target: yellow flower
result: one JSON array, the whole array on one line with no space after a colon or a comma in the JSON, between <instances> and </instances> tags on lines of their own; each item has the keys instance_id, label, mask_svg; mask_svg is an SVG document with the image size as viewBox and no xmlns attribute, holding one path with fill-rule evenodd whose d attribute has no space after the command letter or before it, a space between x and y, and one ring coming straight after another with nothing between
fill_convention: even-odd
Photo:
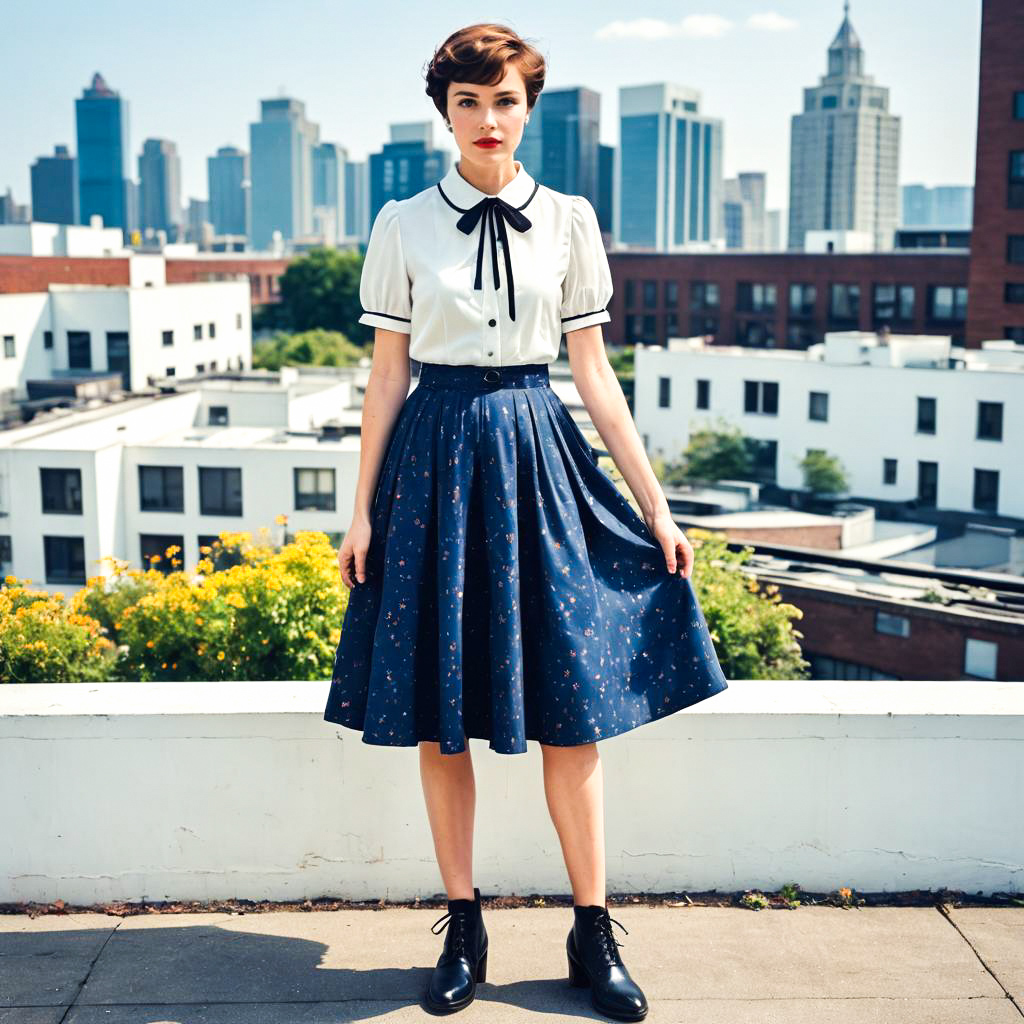
<instances>
[{"instance_id":1,"label":"yellow flower","mask_svg":"<svg viewBox=\"0 0 1024 1024\"><path fill-rule=\"evenodd\" d=\"M217 659L217 660L221 661L225 659L225 654L222 650L221 652L218 652Z\"/></svg>"},{"instance_id":2,"label":"yellow flower","mask_svg":"<svg viewBox=\"0 0 1024 1024\"><path fill-rule=\"evenodd\" d=\"M5 581L6 585L11 586L16 585L18 581L16 576L11 575L5 576Z\"/></svg>"},{"instance_id":3,"label":"yellow flower","mask_svg":"<svg viewBox=\"0 0 1024 1024\"><path fill-rule=\"evenodd\" d=\"M275 523L278 525L286 525L289 517L285 514L280 514L275 517Z\"/></svg>"},{"instance_id":4,"label":"yellow flower","mask_svg":"<svg viewBox=\"0 0 1024 1024\"><path fill-rule=\"evenodd\" d=\"M151 640L146 642L146 647L151 649L155 647L155 642Z\"/></svg>"}]
</instances>

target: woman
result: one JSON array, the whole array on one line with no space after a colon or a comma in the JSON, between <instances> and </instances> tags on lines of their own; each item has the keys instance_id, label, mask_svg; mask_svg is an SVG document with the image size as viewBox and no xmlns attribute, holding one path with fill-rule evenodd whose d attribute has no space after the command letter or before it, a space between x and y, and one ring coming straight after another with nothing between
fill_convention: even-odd
<instances>
[{"instance_id":1,"label":"woman","mask_svg":"<svg viewBox=\"0 0 1024 1024\"><path fill-rule=\"evenodd\" d=\"M469 1005L486 973L487 935L471 870L475 788L468 738L482 738L500 753L524 753L531 738L541 743L546 796L572 885L575 918L566 943L570 983L590 987L594 1007L619 1020L641 1020L648 1010L645 996L623 965L606 906L601 763L595 743L701 701L727 687L689 578L694 552L672 518L605 352L601 324L610 321L611 276L594 210L586 198L542 187L513 156L545 79L544 57L504 25L476 24L456 32L437 50L426 72L427 91L453 134L461 157L438 183L404 200L384 203L373 224L361 276L361 322L376 329L364 414L354 519L339 552L340 575L350 591L324 719L361 731L364 743L419 747L421 778L438 861L448 897L448 933L425 998L430 1009L451 1011ZM597 462L597 455L549 385L548 364L557 358L564 332L572 375L589 414L644 512L641 519ZM409 394L410 357L421 362L418 386Z\"/></svg>"}]
</instances>

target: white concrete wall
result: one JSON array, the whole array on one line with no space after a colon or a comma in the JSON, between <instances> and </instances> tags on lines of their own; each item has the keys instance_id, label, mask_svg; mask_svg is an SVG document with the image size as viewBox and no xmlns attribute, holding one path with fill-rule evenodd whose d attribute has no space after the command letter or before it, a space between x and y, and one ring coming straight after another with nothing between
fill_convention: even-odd
<instances>
[{"instance_id":1,"label":"white concrete wall","mask_svg":"<svg viewBox=\"0 0 1024 1024\"><path fill-rule=\"evenodd\" d=\"M999 471L999 514L1024 518L1024 465L1019 454L1024 444L1024 373L1011 371L952 370L831 364L807 360L799 353L756 354L740 351L689 351L637 346L635 418L640 433L647 436L648 452L677 459L685 448L692 430L724 418L750 437L778 442L777 481L784 488L803 486L798 464L809 448L821 448L839 457L849 473L852 496L901 501L916 497L918 460L938 462L938 508L972 511L975 468ZM744 379L779 382L778 415L744 413ZM1003 402L1003 441L976 440L977 401ZM937 426L935 435L917 434L917 396L937 399ZM809 393L818 390L829 393L828 423L808 420ZM696 409L696 382L699 378L711 381L710 410ZM897 484L883 484L883 458L898 459ZM671 404L667 409L658 407L659 377L670 377Z\"/></svg>"},{"instance_id":2,"label":"white concrete wall","mask_svg":"<svg viewBox=\"0 0 1024 1024\"><path fill-rule=\"evenodd\" d=\"M49 378L55 365L55 349L45 350L44 345L44 331L52 329L52 310L46 293L17 293L0 295L0 392L9 392L11 396L24 397L24 382L28 379ZM14 336L14 357L7 356L2 343L5 336Z\"/></svg>"},{"instance_id":3,"label":"white concrete wall","mask_svg":"<svg viewBox=\"0 0 1024 1024\"><path fill-rule=\"evenodd\" d=\"M0 685L0 774L12 783L0 788L0 813L6 841L0 843L0 901L91 903L105 900L369 898L408 899L441 891L420 784L417 749L362 744L361 734L322 720L328 683L249 682L213 684ZM678 714L600 743L606 795L607 878L610 892L769 889L795 881L807 891L957 889L973 892L1024 891L1024 683L797 682L733 681L727 691ZM546 810L538 743L522 755L498 755L482 740L470 740L477 778L476 884L488 893L567 893L569 889L558 841Z\"/></svg>"}]
</instances>

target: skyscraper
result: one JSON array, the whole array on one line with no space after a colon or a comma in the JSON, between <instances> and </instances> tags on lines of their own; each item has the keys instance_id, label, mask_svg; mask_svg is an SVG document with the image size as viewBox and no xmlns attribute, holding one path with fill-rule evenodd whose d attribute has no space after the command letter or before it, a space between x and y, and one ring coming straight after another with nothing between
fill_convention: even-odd
<instances>
[{"instance_id":1,"label":"skyscraper","mask_svg":"<svg viewBox=\"0 0 1024 1024\"><path fill-rule=\"evenodd\" d=\"M127 231L131 227L128 165L129 155L129 103L107 85L101 74L97 72L81 97L75 100L79 182L79 215L83 224L88 224L92 215L101 214L105 226L115 226Z\"/></svg>"},{"instance_id":2,"label":"skyscraper","mask_svg":"<svg viewBox=\"0 0 1024 1024\"><path fill-rule=\"evenodd\" d=\"M701 94L698 90L670 83L620 88L620 143L614 177L617 200L613 221L615 239L627 246L666 252L716 248L724 246L722 163L723 122L700 113Z\"/></svg>"},{"instance_id":3,"label":"skyscraper","mask_svg":"<svg viewBox=\"0 0 1024 1024\"><path fill-rule=\"evenodd\" d=\"M335 245L346 236L344 195L345 187L345 167L347 155L343 147L334 143L322 142L313 148L313 184L314 232L322 237L326 245Z\"/></svg>"},{"instance_id":4,"label":"skyscraper","mask_svg":"<svg viewBox=\"0 0 1024 1024\"><path fill-rule=\"evenodd\" d=\"M169 140L150 138L145 141L138 162L139 190L139 226L143 232L149 230L166 232L168 240L176 241L183 228L183 213L181 203L181 183L180 160L175 143Z\"/></svg>"},{"instance_id":5,"label":"skyscraper","mask_svg":"<svg viewBox=\"0 0 1024 1024\"><path fill-rule=\"evenodd\" d=\"M270 248L275 230L279 231L284 242L313 232L312 149L319 139L319 126L306 119L304 102L292 98L282 97L261 102L261 121L250 124L252 245L257 250Z\"/></svg>"},{"instance_id":6,"label":"skyscraper","mask_svg":"<svg viewBox=\"0 0 1024 1024\"><path fill-rule=\"evenodd\" d=\"M766 186L766 175L762 172L742 172L735 178L724 181L726 247L730 249L760 252L768 251L768 224L765 204Z\"/></svg>"},{"instance_id":7,"label":"skyscraper","mask_svg":"<svg viewBox=\"0 0 1024 1024\"><path fill-rule=\"evenodd\" d=\"M53 156L38 158L31 168L31 199L33 220L43 222L75 225L79 223L79 206L77 161L70 154L66 145L57 145Z\"/></svg>"},{"instance_id":8,"label":"skyscraper","mask_svg":"<svg viewBox=\"0 0 1024 1024\"><path fill-rule=\"evenodd\" d=\"M248 235L249 229L246 212L246 193L250 176L249 155L242 150L231 146L219 147L215 156L207 158L209 217L216 235Z\"/></svg>"},{"instance_id":9,"label":"skyscraper","mask_svg":"<svg viewBox=\"0 0 1024 1024\"><path fill-rule=\"evenodd\" d=\"M849 2L844 3L844 19L828 50L827 71L817 86L804 89L804 112L792 116L788 249L803 251L807 230L847 230L867 232L873 236L875 250L892 250L898 214L898 173L900 118L889 112L889 91L864 72L864 51L849 19Z\"/></svg>"},{"instance_id":10,"label":"skyscraper","mask_svg":"<svg viewBox=\"0 0 1024 1024\"><path fill-rule=\"evenodd\" d=\"M391 126L391 140L383 146L382 152L369 155L369 185L370 189L369 222L371 226L382 205L391 198L400 199L409 197L438 182L451 166L449 152L435 148L433 140L433 122L396 123Z\"/></svg>"},{"instance_id":11,"label":"skyscraper","mask_svg":"<svg viewBox=\"0 0 1024 1024\"><path fill-rule=\"evenodd\" d=\"M538 99L517 154L533 177L548 187L564 193L585 196L596 208L599 200L599 150L600 94L590 88L546 89Z\"/></svg>"}]
</instances>

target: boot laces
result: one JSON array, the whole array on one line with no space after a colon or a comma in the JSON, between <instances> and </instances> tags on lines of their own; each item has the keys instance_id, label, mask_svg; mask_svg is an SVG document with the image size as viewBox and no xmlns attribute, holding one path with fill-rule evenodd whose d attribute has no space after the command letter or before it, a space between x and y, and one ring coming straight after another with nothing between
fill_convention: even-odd
<instances>
[{"instance_id":1,"label":"boot laces","mask_svg":"<svg viewBox=\"0 0 1024 1024\"><path fill-rule=\"evenodd\" d=\"M622 967L623 963L617 947L624 945L617 940L613 932L612 923L618 924L627 935L629 931L606 911L596 917L597 934L602 952L609 964L616 964Z\"/></svg>"},{"instance_id":2,"label":"boot laces","mask_svg":"<svg viewBox=\"0 0 1024 1024\"><path fill-rule=\"evenodd\" d=\"M438 934L454 922L453 926L449 931L447 938L450 942L451 952L456 956L468 956L466 945L466 932L468 924L468 912L460 910L453 911L449 911L435 922L431 929L432 933ZM441 928L435 931L436 926L443 921L444 923Z\"/></svg>"}]
</instances>

